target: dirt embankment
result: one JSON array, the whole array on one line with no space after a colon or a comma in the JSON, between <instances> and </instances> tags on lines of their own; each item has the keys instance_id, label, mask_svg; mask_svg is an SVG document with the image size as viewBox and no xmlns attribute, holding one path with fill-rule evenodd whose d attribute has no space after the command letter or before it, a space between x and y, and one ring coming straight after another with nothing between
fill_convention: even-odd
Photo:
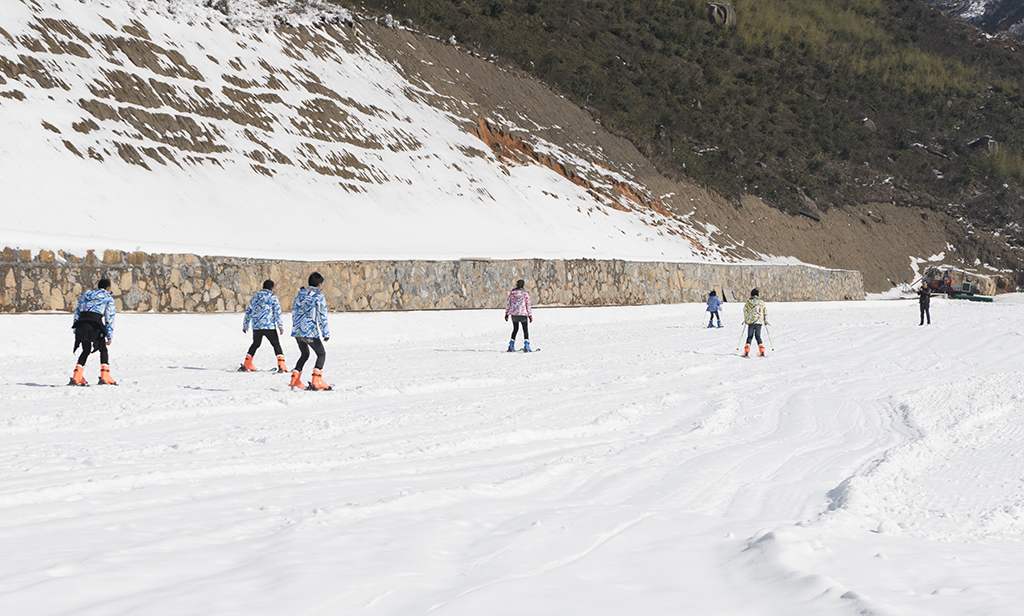
<instances>
[{"instance_id":1,"label":"dirt embankment","mask_svg":"<svg viewBox=\"0 0 1024 616\"><path fill-rule=\"evenodd\" d=\"M435 105L456 107L456 101L471 101L479 118L515 118L517 124L530 132L527 138L536 143L547 141L585 157L596 151L604 156L600 163L642 185L653 197L679 215L691 214L692 221L714 225L721 233L722 243L736 246L729 253L744 259L756 253L790 257L821 266L862 271L867 292L881 292L911 276L911 260L944 253L948 262L974 267L976 260L1000 269L1018 269L1021 256L997 239L972 230L945 213L911 205L871 203L819 211L809 202L807 210L820 219L784 213L747 194L730 200L690 182L673 180L662 175L629 141L605 130L586 112L528 76L505 71L454 46L403 30L367 27L382 53L403 67L409 79L425 81L439 95ZM1018 283L1013 273L1006 274L1010 290ZM466 131L475 130L472 121L466 120Z\"/></svg>"}]
</instances>

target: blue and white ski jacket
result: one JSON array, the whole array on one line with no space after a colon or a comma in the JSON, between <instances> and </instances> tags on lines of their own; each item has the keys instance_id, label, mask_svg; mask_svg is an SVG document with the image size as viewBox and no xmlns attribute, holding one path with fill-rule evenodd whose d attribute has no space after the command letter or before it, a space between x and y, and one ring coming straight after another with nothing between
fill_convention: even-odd
<instances>
[{"instance_id":1,"label":"blue and white ski jacket","mask_svg":"<svg viewBox=\"0 0 1024 616\"><path fill-rule=\"evenodd\" d=\"M321 290L315 287L303 287L298 292L292 305L292 337L326 338L330 337L327 315L327 307L326 300Z\"/></svg>"},{"instance_id":2,"label":"blue and white ski jacket","mask_svg":"<svg viewBox=\"0 0 1024 616\"><path fill-rule=\"evenodd\" d=\"M723 302L721 300L717 295L713 296L710 296L707 302L707 312L718 312L721 308Z\"/></svg>"},{"instance_id":3,"label":"blue and white ski jacket","mask_svg":"<svg viewBox=\"0 0 1024 616\"><path fill-rule=\"evenodd\" d=\"M114 299L108 291L104 289L93 289L87 291L81 295L78 301L74 317L72 328L74 327L83 312L92 312L102 315L104 320L106 331L106 338L112 341L116 311Z\"/></svg>"},{"instance_id":4,"label":"blue and white ski jacket","mask_svg":"<svg viewBox=\"0 0 1024 616\"><path fill-rule=\"evenodd\" d=\"M243 330L247 330L251 322L253 330L283 329L282 311L280 303L273 291L268 289L264 289L254 294L246 309L243 324Z\"/></svg>"}]
</instances>

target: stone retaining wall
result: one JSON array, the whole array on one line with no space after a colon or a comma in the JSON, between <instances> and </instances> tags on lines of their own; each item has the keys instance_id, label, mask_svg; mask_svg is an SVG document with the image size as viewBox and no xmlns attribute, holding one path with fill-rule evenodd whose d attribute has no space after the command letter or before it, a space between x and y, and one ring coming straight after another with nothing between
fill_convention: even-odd
<instances>
[{"instance_id":1,"label":"stone retaining wall","mask_svg":"<svg viewBox=\"0 0 1024 616\"><path fill-rule=\"evenodd\" d=\"M641 262L610 260L556 260L364 261L298 262L226 257L202 257L191 254L155 254L107 250L101 257L91 251L83 257L43 250L36 254L7 248L0 255L0 312L73 311L79 295L103 277L110 278L118 310L169 312L240 312L265 279L273 279L284 310L289 310L295 293L313 270L325 275L324 289L331 310L376 310L501 308L514 281L523 277L535 305L566 306L639 305L704 301L709 289L735 290L737 300L755 285L767 301L796 301L864 299L863 282L859 272L790 265L749 265Z\"/></svg>"}]
</instances>

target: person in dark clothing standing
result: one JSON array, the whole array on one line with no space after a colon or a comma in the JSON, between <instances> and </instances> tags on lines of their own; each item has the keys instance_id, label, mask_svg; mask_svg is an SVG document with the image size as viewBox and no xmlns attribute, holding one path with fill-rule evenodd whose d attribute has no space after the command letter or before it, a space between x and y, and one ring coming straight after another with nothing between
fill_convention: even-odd
<instances>
[{"instance_id":1,"label":"person in dark clothing standing","mask_svg":"<svg viewBox=\"0 0 1024 616\"><path fill-rule=\"evenodd\" d=\"M922 283L921 288L916 292L919 296L920 320L919 325L924 326L927 317L927 323L930 324L930 300L931 294L930 289L927 283Z\"/></svg>"},{"instance_id":2,"label":"person in dark clothing standing","mask_svg":"<svg viewBox=\"0 0 1024 616\"><path fill-rule=\"evenodd\" d=\"M114 300L110 293L111 281L105 278L98 281L98 288L84 292L78 300L72 327L75 331L75 352L81 345L82 351L68 385L87 386L84 376L84 367L90 354L95 351L100 351L101 367L99 385L116 385L110 374L108 351L107 346L112 344L112 340L116 310Z\"/></svg>"}]
</instances>

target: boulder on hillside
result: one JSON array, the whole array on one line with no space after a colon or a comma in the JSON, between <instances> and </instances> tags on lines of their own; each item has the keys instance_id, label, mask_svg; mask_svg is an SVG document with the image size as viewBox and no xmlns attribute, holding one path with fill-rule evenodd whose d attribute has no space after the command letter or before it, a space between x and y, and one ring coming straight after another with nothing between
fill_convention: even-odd
<instances>
[{"instance_id":1,"label":"boulder on hillside","mask_svg":"<svg viewBox=\"0 0 1024 616\"><path fill-rule=\"evenodd\" d=\"M997 140L987 135L983 136L973 140L966 145L972 150L982 150L993 154L998 152L999 145Z\"/></svg>"},{"instance_id":2,"label":"boulder on hillside","mask_svg":"<svg viewBox=\"0 0 1024 616\"><path fill-rule=\"evenodd\" d=\"M719 25L730 26L734 26L738 23L735 11L731 5L727 3L708 3L709 9L709 17L712 23Z\"/></svg>"}]
</instances>

